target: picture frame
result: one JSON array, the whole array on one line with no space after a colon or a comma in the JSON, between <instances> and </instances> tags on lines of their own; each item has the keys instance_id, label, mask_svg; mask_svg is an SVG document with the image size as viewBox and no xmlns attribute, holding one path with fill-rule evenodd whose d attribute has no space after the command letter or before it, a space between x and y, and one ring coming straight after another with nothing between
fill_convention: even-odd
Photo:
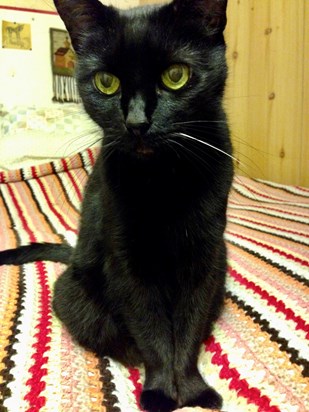
<instances>
[{"instance_id":1,"label":"picture frame","mask_svg":"<svg viewBox=\"0 0 309 412\"><path fill-rule=\"evenodd\" d=\"M6 49L27 50L32 51L31 25L27 23L20 23L7 21L3 20L2 23L2 48Z\"/></svg>"},{"instance_id":2,"label":"picture frame","mask_svg":"<svg viewBox=\"0 0 309 412\"><path fill-rule=\"evenodd\" d=\"M68 32L65 30L50 28L51 55L52 66L53 74L63 76L68 76L73 77L76 64L76 55L73 48Z\"/></svg>"}]
</instances>

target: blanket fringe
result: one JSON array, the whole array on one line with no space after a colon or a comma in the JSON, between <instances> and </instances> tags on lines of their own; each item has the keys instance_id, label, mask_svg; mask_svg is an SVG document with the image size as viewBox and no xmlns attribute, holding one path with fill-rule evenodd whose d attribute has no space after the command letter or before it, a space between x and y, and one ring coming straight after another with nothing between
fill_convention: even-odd
<instances>
[{"instance_id":1,"label":"blanket fringe","mask_svg":"<svg viewBox=\"0 0 309 412\"><path fill-rule=\"evenodd\" d=\"M81 101L78 91L75 78L70 76L66 76L54 74L53 83L53 88L54 94L53 101L62 103L71 102L76 103L80 103Z\"/></svg>"}]
</instances>

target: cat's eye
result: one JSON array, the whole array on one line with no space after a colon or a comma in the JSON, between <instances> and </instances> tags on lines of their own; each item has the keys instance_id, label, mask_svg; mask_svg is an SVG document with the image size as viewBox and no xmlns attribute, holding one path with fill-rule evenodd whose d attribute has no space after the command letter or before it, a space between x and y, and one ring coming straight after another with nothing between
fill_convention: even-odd
<instances>
[{"instance_id":1,"label":"cat's eye","mask_svg":"<svg viewBox=\"0 0 309 412\"><path fill-rule=\"evenodd\" d=\"M187 84L190 79L191 72L190 71L190 67L185 64L174 64L169 67L162 73L161 78L163 85L167 88L171 90L178 90L182 88Z\"/></svg>"},{"instance_id":2,"label":"cat's eye","mask_svg":"<svg viewBox=\"0 0 309 412\"><path fill-rule=\"evenodd\" d=\"M103 72L97 72L94 77L94 83L97 89L102 93L108 95L112 95L116 93L120 90L120 80L114 75L110 73L101 71Z\"/></svg>"}]
</instances>

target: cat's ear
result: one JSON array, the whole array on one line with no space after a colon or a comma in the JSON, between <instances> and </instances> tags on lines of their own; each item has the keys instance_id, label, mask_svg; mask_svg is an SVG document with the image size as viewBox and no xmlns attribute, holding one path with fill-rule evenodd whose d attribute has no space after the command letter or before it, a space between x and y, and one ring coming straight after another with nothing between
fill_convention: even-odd
<instances>
[{"instance_id":1,"label":"cat's ear","mask_svg":"<svg viewBox=\"0 0 309 412\"><path fill-rule=\"evenodd\" d=\"M92 31L94 27L99 26L103 27L108 26L114 16L115 16L116 10L110 7L103 5L99 0L54 0L54 4L70 35L74 49L78 51L80 44L80 42L84 34Z\"/></svg>"},{"instance_id":2,"label":"cat's ear","mask_svg":"<svg viewBox=\"0 0 309 412\"><path fill-rule=\"evenodd\" d=\"M226 25L226 16L227 0L174 0L172 4L173 4L175 13L180 13L184 16L198 16L202 18L204 23L211 34L214 34L219 32L223 32Z\"/></svg>"}]
</instances>

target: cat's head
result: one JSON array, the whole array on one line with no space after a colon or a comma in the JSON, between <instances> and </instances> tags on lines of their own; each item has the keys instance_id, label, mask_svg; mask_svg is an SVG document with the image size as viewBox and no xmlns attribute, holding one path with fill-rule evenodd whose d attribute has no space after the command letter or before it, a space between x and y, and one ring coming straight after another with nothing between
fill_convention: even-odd
<instances>
[{"instance_id":1,"label":"cat's head","mask_svg":"<svg viewBox=\"0 0 309 412\"><path fill-rule=\"evenodd\" d=\"M105 144L115 142L120 150L137 153L141 156L150 155L171 144L170 137L180 132L188 132L189 122L196 121L199 126L200 139L207 140L207 127L201 127L204 121L213 122L225 121L221 105L226 76L225 47L223 32L226 22L226 0L175 0L166 5L140 7L125 11L106 6L97 0L55 0L56 6L70 34L72 42L78 57L77 79L80 93L88 114L105 130ZM214 122L208 130L209 140L214 133Z\"/></svg>"}]
</instances>

